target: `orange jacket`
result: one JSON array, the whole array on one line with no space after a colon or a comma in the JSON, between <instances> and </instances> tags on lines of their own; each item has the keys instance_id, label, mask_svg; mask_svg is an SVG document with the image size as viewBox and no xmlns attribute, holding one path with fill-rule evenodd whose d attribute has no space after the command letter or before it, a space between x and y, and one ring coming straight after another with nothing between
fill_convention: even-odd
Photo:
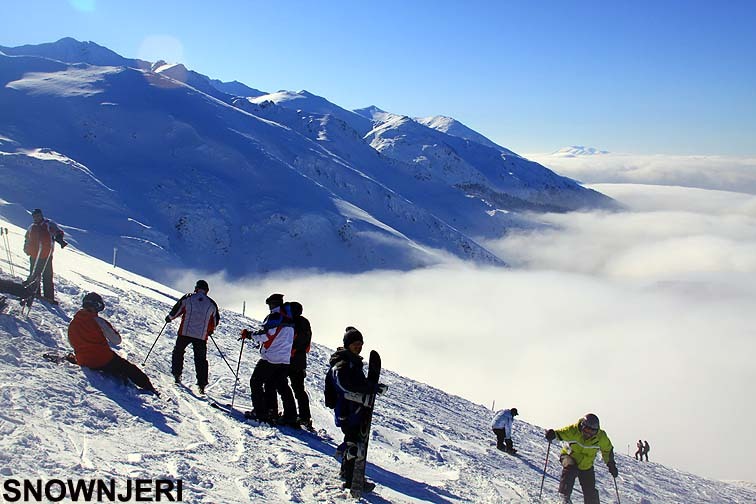
<instances>
[{"instance_id":1,"label":"orange jacket","mask_svg":"<svg viewBox=\"0 0 756 504\"><path fill-rule=\"evenodd\" d=\"M53 222L48 219L44 219L40 224L32 224L27 230L24 245L24 251L28 256L35 257L39 257L44 260L51 255L53 251L53 240L56 235L63 235L63 231Z\"/></svg>"},{"instance_id":2,"label":"orange jacket","mask_svg":"<svg viewBox=\"0 0 756 504\"><path fill-rule=\"evenodd\" d=\"M68 328L68 339L73 348L79 365L97 369L103 367L111 361L115 354L110 348L106 334L112 332L110 336L113 343L120 343L120 337L117 332L106 320L101 318L95 313L81 308L75 315Z\"/></svg>"}]
</instances>

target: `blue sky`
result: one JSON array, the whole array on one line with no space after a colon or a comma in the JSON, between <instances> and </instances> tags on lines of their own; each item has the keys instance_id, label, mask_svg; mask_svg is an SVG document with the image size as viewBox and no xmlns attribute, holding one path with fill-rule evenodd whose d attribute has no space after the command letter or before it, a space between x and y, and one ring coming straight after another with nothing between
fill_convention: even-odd
<instances>
[{"instance_id":1,"label":"blue sky","mask_svg":"<svg viewBox=\"0 0 756 504\"><path fill-rule=\"evenodd\" d=\"M60 0L3 0L0 24L0 45L11 46L54 41L65 36L94 41L130 58L178 60L198 72L224 80L237 80L266 91L307 89L349 109L373 104L392 112L415 116L443 114L454 117L506 147L524 153L552 151L567 145L582 144L616 152L646 153L756 155L756 1L700 2L696 1L556 2L414 0L373 2L325 1L217 1L213 2Z\"/></svg>"}]
</instances>

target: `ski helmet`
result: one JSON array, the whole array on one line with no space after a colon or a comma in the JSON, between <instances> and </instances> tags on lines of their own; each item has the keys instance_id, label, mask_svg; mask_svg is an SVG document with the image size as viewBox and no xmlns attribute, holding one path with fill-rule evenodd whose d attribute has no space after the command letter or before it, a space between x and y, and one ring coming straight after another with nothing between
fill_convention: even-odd
<instances>
[{"instance_id":1,"label":"ski helmet","mask_svg":"<svg viewBox=\"0 0 756 504\"><path fill-rule=\"evenodd\" d=\"M101 296L94 292L90 292L83 297L82 303L82 307L86 309L92 309L99 313L104 309L105 305L103 300Z\"/></svg>"},{"instance_id":2,"label":"ski helmet","mask_svg":"<svg viewBox=\"0 0 756 504\"><path fill-rule=\"evenodd\" d=\"M581 430L585 428L596 431L600 430L600 424L599 419L596 415L592 413L587 413L580 421L580 428Z\"/></svg>"}]
</instances>

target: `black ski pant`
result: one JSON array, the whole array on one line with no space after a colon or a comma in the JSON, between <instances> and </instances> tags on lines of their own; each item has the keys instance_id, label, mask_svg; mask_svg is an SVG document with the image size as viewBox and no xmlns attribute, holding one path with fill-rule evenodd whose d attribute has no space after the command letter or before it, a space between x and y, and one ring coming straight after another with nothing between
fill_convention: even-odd
<instances>
[{"instance_id":1,"label":"black ski pant","mask_svg":"<svg viewBox=\"0 0 756 504\"><path fill-rule=\"evenodd\" d=\"M29 256L30 264L30 274L25 283L29 285L37 279L41 279L37 287L37 292L33 293L39 296L42 291L46 299L50 300L54 300L54 292L52 254L49 258L37 257Z\"/></svg>"},{"instance_id":2,"label":"black ski pant","mask_svg":"<svg viewBox=\"0 0 756 504\"><path fill-rule=\"evenodd\" d=\"M360 441L360 425L354 426L342 426L341 429L344 434L344 440L343 444L345 448L341 462L340 477L346 481L346 486L350 487L352 482L355 463L358 450L358 444Z\"/></svg>"},{"instance_id":3,"label":"black ski pant","mask_svg":"<svg viewBox=\"0 0 756 504\"><path fill-rule=\"evenodd\" d=\"M126 382L128 379L140 388L153 391L155 390L149 378L135 365L115 353L113 359L104 366L96 369L110 375L120 378Z\"/></svg>"},{"instance_id":4,"label":"black ski pant","mask_svg":"<svg viewBox=\"0 0 756 504\"><path fill-rule=\"evenodd\" d=\"M289 379L291 383L291 387L298 406L298 415L301 420L308 421L311 419L311 414L309 404L309 398L304 385L306 374L306 369L298 369L290 365L289 374Z\"/></svg>"},{"instance_id":5,"label":"black ski pant","mask_svg":"<svg viewBox=\"0 0 756 504\"><path fill-rule=\"evenodd\" d=\"M642 448L639 448L635 453L634 455L637 461L638 460L643 461L643 452Z\"/></svg>"},{"instance_id":6,"label":"black ski pant","mask_svg":"<svg viewBox=\"0 0 756 504\"><path fill-rule=\"evenodd\" d=\"M293 394L287 380L289 369L289 364L273 364L261 358L257 363L250 379L250 387L254 413L258 419L275 419L274 415L277 416L278 406L276 393L280 393L283 403L283 416L286 421L296 421L296 406Z\"/></svg>"},{"instance_id":7,"label":"black ski pant","mask_svg":"<svg viewBox=\"0 0 756 504\"><path fill-rule=\"evenodd\" d=\"M208 381L208 362L206 357L207 351L207 341L181 335L178 335L172 354L172 373L175 378L180 378L183 370L184 356L186 348L191 344L193 347L193 351L197 385L203 387L207 385Z\"/></svg>"},{"instance_id":8,"label":"black ski pant","mask_svg":"<svg viewBox=\"0 0 756 504\"><path fill-rule=\"evenodd\" d=\"M559 491L567 500L571 495L576 477L579 481L582 489L585 504L599 504L599 494L595 487L595 472L593 466L585 470L578 469L576 461L570 456L566 454L562 454L560 458L563 468L561 475L559 487Z\"/></svg>"}]
</instances>

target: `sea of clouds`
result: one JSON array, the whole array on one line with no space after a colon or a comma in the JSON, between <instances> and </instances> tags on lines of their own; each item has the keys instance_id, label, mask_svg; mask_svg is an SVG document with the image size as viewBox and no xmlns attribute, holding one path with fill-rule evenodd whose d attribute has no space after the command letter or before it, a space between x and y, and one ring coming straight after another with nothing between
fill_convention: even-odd
<instances>
[{"instance_id":1,"label":"sea of clouds","mask_svg":"<svg viewBox=\"0 0 756 504\"><path fill-rule=\"evenodd\" d=\"M752 161L744 160L693 164L688 157L636 158L620 156L613 167L604 155L581 160L581 174L539 159L562 173L592 182L591 187L619 200L626 208L620 212L584 212L532 216L543 225L535 230L515 232L483 244L507 260L510 268L482 268L456 261L409 272L378 271L355 275L285 272L262 278L238 280L217 276L210 279L214 297L224 306L239 311L246 300L246 314L261 319L266 313L264 298L275 291L302 302L314 329L314 341L336 348L346 325L355 325L365 334L365 350L378 349L388 369L491 407L518 406L522 419L545 428L565 426L591 410L599 415L618 452L633 454L637 438L647 439L651 445L650 459L713 478L756 481L751 455L756 449L756 430L751 426L756 410L752 399L756 375L756 200L756 176ZM195 273L171 283L192 286ZM632 164L638 170L622 170Z\"/></svg>"}]
</instances>

